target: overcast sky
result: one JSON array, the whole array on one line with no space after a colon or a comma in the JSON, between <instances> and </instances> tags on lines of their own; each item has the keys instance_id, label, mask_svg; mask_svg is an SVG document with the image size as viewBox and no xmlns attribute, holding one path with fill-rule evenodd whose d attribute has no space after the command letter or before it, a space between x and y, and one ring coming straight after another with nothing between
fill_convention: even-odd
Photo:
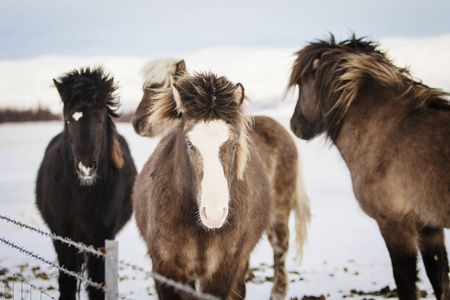
<instances>
[{"instance_id":1,"label":"overcast sky","mask_svg":"<svg viewBox=\"0 0 450 300\"><path fill-rule=\"evenodd\" d=\"M226 46L267 47L300 47L307 41L327 37L328 32L334 33L340 40L347 37L351 32L377 40L387 37L424 37L437 36L450 33L450 0L408 0L382 0L371 1L363 0L260 0L256 1L236 0L215 1L211 0L121 0L80 0L72 1L50 0L0 0L0 59L17 59L48 55L90 55L175 56L207 47Z\"/></svg>"}]
</instances>

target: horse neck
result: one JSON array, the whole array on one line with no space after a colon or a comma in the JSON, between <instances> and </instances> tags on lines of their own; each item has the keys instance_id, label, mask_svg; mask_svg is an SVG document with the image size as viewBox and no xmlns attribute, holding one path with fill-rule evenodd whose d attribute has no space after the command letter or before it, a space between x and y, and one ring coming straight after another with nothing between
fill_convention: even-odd
<instances>
[{"instance_id":1,"label":"horse neck","mask_svg":"<svg viewBox=\"0 0 450 300\"><path fill-rule=\"evenodd\" d=\"M405 116L410 108L410 104L407 98L403 97L397 92L380 88L375 84L366 84L361 88L357 97L348 110L345 116L338 136L334 142L346 162L350 166L354 162L358 161L362 157L368 155L369 150L380 144L386 137L386 133L396 126L401 119Z\"/></svg>"}]
</instances>

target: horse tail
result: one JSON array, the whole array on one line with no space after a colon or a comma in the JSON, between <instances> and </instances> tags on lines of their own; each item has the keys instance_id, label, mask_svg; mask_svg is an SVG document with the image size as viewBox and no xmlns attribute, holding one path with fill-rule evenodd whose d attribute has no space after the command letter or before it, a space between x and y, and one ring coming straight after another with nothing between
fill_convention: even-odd
<instances>
[{"instance_id":1,"label":"horse tail","mask_svg":"<svg viewBox=\"0 0 450 300\"><path fill-rule=\"evenodd\" d=\"M296 258L297 262L301 262L303 255L303 247L306 242L307 238L307 232L308 226L311 220L310 202L309 198L306 193L303 177L301 160L299 155L298 162L297 171L296 188L296 192L294 201L293 205L293 209L295 220L295 227L296 237L295 241L296 247Z\"/></svg>"}]
</instances>

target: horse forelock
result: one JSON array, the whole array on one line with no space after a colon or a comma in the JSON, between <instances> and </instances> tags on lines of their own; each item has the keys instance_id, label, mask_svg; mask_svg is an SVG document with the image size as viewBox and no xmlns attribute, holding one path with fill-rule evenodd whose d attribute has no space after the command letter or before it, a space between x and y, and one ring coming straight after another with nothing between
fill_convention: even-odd
<instances>
[{"instance_id":1,"label":"horse forelock","mask_svg":"<svg viewBox=\"0 0 450 300\"><path fill-rule=\"evenodd\" d=\"M151 61L144 66L141 71L144 77L144 81L143 90L156 86L163 87L170 87L173 83L175 73L177 69L177 65L182 60L171 58L163 58Z\"/></svg>"},{"instance_id":2,"label":"horse forelock","mask_svg":"<svg viewBox=\"0 0 450 300\"><path fill-rule=\"evenodd\" d=\"M88 67L75 70L60 77L58 79L57 85L61 95L61 97L64 107L76 104L88 103L95 106L102 105L106 107L107 113L110 117L119 117L117 111L121 105L116 92L118 88L114 83L114 78L105 72L102 67L99 67L92 69Z\"/></svg>"},{"instance_id":3,"label":"horse forelock","mask_svg":"<svg viewBox=\"0 0 450 300\"><path fill-rule=\"evenodd\" d=\"M173 96L173 92L171 86L166 88L160 88L154 90L155 94L152 97L152 104L149 109L149 113L150 117L148 122L151 124L155 124L166 121L175 119L179 116L179 111L177 111L176 103Z\"/></svg>"},{"instance_id":4,"label":"horse forelock","mask_svg":"<svg viewBox=\"0 0 450 300\"><path fill-rule=\"evenodd\" d=\"M245 107L234 101L233 94L235 86L236 85L223 76L218 76L210 72L206 73L197 73L193 75L187 75L179 78L176 84L176 86L183 100L183 113L185 117L194 120L211 121L209 120L221 119L228 123L235 125Z\"/></svg>"}]
</instances>

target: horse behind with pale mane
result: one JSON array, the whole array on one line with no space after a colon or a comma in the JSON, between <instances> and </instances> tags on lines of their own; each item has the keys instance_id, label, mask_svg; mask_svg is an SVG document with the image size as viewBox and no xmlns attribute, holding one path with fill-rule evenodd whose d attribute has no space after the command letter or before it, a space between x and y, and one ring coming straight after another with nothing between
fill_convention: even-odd
<instances>
[{"instance_id":1,"label":"horse behind with pale mane","mask_svg":"<svg viewBox=\"0 0 450 300\"><path fill-rule=\"evenodd\" d=\"M156 124L150 124L149 119L151 114L152 98L162 89L170 87L178 77L186 73L186 66L184 60L169 58L161 58L149 62L142 68L142 72L144 79L144 83L142 88L143 92L143 96L132 118L131 122L136 133L142 136L154 137L168 130L176 125L167 120Z\"/></svg>"}]
</instances>

